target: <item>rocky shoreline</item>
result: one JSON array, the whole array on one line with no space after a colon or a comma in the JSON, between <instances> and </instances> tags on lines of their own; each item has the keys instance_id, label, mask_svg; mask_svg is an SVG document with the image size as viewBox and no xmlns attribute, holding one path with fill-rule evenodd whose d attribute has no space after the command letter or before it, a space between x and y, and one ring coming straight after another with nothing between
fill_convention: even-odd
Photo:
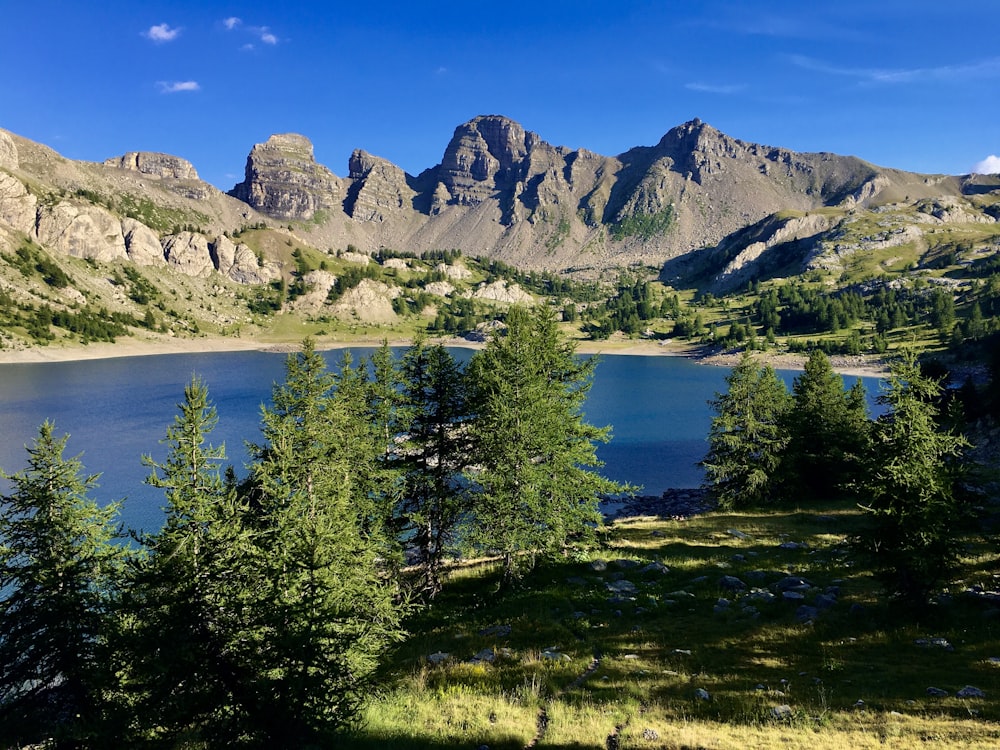
<instances>
[{"instance_id":1,"label":"rocky shoreline","mask_svg":"<svg viewBox=\"0 0 1000 750\"><path fill-rule=\"evenodd\" d=\"M659 496L644 495L621 499L610 499L602 502L601 509L607 522L611 522L617 519L641 516L653 516L663 519L681 520L713 510L717 506L705 488L676 488L666 490Z\"/></svg>"}]
</instances>

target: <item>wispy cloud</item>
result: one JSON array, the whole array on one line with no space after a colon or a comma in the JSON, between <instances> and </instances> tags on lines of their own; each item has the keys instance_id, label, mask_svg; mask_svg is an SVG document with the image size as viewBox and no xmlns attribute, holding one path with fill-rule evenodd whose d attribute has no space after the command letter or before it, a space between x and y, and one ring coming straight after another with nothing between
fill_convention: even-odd
<instances>
[{"instance_id":1,"label":"wispy cloud","mask_svg":"<svg viewBox=\"0 0 1000 750\"><path fill-rule=\"evenodd\" d=\"M267 45L277 45L280 41L278 36L267 26L263 26L245 25L243 21L238 17L233 16L222 20L222 24L227 31L234 31L238 30L246 34L252 35L260 42ZM245 50L251 50L255 48L254 43L246 43L241 48Z\"/></svg>"},{"instance_id":2,"label":"wispy cloud","mask_svg":"<svg viewBox=\"0 0 1000 750\"><path fill-rule=\"evenodd\" d=\"M693 91L721 95L733 95L746 89L745 85L739 84L711 84L700 82L691 82L684 84L684 88Z\"/></svg>"},{"instance_id":3,"label":"wispy cloud","mask_svg":"<svg viewBox=\"0 0 1000 750\"><path fill-rule=\"evenodd\" d=\"M182 29L179 27L171 27L166 23L151 26L144 34L142 35L154 42L161 43L172 41L177 38Z\"/></svg>"},{"instance_id":4,"label":"wispy cloud","mask_svg":"<svg viewBox=\"0 0 1000 750\"><path fill-rule=\"evenodd\" d=\"M971 171L976 174L1000 174L1000 156L995 155L991 155L974 165Z\"/></svg>"},{"instance_id":5,"label":"wispy cloud","mask_svg":"<svg viewBox=\"0 0 1000 750\"><path fill-rule=\"evenodd\" d=\"M169 94L183 92L192 92L200 90L200 85L195 81L178 81L170 82L162 81L157 84L162 94Z\"/></svg>"},{"instance_id":6,"label":"wispy cloud","mask_svg":"<svg viewBox=\"0 0 1000 750\"><path fill-rule=\"evenodd\" d=\"M917 68L867 68L839 66L802 55L793 55L788 58L792 64L802 69L825 74L853 78L863 83L874 84L897 84L916 83L928 81L957 81L995 77L1000 76L1000 56L970 63Z\"/></svg>"}]
</instances>

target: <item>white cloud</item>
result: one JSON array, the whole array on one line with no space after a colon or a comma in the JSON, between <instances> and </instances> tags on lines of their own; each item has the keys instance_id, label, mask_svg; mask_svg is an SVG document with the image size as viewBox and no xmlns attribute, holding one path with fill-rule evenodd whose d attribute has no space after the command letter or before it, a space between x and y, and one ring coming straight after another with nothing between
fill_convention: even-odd
<instances>
[{"instance_id":1,"label":"white cloud","mask_svg":"<svg viewBox=\"0 0 1000 750\"><path fill-rule=\"evenodd\" d=\"M229 17L223 20L223 24L227 30L231 31L242 24L242 20L240 18L233 16L234 17Z\"/></svg>"},{"instance_id":2,"label":"white cloud","mask_svg":"<svg viewBox=\"0 0 1000 750\"><path fill-rule=\"evenodd\" d=\"M684 87L689 90L699 92L723 95L730 95L735 94L745 89L745 86L732 84L726 85L709 84L698 82L686 83Z\"/></svg>"},{"instance_id":3,"label":"white cloud","mask_svg":"<svg viewBox=\"0 0 1000 750\"><path fill-rule=\"evenodd\" d=\"M977 163L972 169L972 173L979 174L1000 174L1000 156L994 155L990 155L983 160Z\"/></svg>"},{"instance_id":4,"label":"white cloud","mask_svg":"<svg viewBox=\"0 0 1000 750\"><path fill-rule=\"evenodd\" d=\"M182 92L191 92L200 90L200 85L195 81L184 81L166 82L162 81L157 83L161 93L168 94Z\"/></svg>"},{"instance_id":5,"label":"white cloud","mask_svg":"<svg viewBox=\"0 0 1000 750\"><path fill-rule=\"evenodd\" d=\"M144 34L147 38L155 42L160 43L171 41L175 39L181 32L181 28L172 28L166 23L151 26Z\"/></svg>"},{"instance_id":6,"label":"white cloud","mask_svg":"<svg viewBox=\"0 0 1000 750\"><path fill-rule=\"evenodd\" d=\"M957 81L973 79L991 78L1000 76L1000 58L990 58L971 63L923 68L912 68L890 69L842 67L801 55L791 55L788 59L796 66L803 69L826 74L856 78L862 83L873 84L901 84L925 81Z\"/></svg>"},{"instance_id":7,"label":"white cloud","mask_svg":"<svg viewBox=\"0 0 1000 750\"><path fill-rule=\"evenodd\" d=\"M267 26L263 26L261 27L251 27L249 30L259 36L261 42L271 45L275 45L279 42L277 36L271 32Z\"/></svg>"}]
</instances>

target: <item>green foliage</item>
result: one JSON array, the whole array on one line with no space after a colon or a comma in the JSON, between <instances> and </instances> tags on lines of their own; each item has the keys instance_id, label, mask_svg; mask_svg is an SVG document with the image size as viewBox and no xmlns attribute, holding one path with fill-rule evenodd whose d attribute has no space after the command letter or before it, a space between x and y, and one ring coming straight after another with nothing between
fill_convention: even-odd
<instances>
[{"instance_id":1,"label":"green foliage","mask_svg":"<svg viewBox=\"0 0 1000 750\"><path fill-rule=\"evenodd\" d=\"M752 507L772 500L782 456L788 443L788 436L782 424L792 403L784 384L769 365L761 366L747 351L726 378L728 389L725 394L718 394L709 403L715 413L710 427L708 455L702 462L710 489L722 508L731 509Z\"/></svg>"},{"instance_id":2,"label":"green foliage","mask_svg":"<svg viewBox=\"0 0 1000 750\"><path fill-rule=\"evenodd\" d=\"M870 554L876 569L890 593L912 602L922 602L956 563L959 549L956 531L967 512L957 488L962 472L961 456L969 444L965 438L943 429L939 423L941 416L938 404L942 391L940 384L922 373L913 353L908 351L891 369L888 391L880 398L890 411L874 424L871 450L862 480L865 502L861 508L869 514L872 524L858 537L861 548Z\"/></svg>"},{"instance_id":3,"label":"green foliage","mask_svg":"<svg viewBox=\"0 0 1000 750\"><path fill-rule=\"evenodd\" d=\"M406 437L399 458L404 484L400 513L406 522L406 529L412 533L420 574L417 588L431 598L440 592L442 564L446 554L455 548L460 525L471 509L471 497L462 479L462 472L467 468L468 452L467 424L470 406L468 402L463 368L444 347L427 345L419 338L405 353L400 364L402 407L405 412Z\"/></svg>"},{"instance_id":4,"label":"green foliage","mask_svg":"<svg viewBox=\"0 0 1000 750\"><path fill-rule=\"evenodd\" d=\"M43 250L32 242L28 240L16 250L14 256L4 256L5 260L18 269L26 278L38 274L47 285L56 289L65 288L73 281Z\"/></svg>"},{"instance_id":5,"label":"green foliage","mask_svg":"<svg viewBox=\"0 0 1000 750\"><path fill-rule=\"evenodd\" d=\"M638 213L624 218L610 225L612 239L619 241L631 237L637 237L643 241L647 241L668 231L674 223L674 210L671 204L652 214L644 214Z\"/></svg>"},{"instance_id":6,"label":"green foliage","mask_svg":"<svg viewBox=\"0 0 1000 750\"><path fill-rule=\"evenodd\" d=\"M828 357L817 349L809 357L803 373L795 379L793 386L793 403L786 416L788 443L782 462L782 471L789 490L796 499L819 499L830 498L850 492L860 473L861 462L868 445L868 425L864 387L860 378L850 390L845 391L843 378L834 372Z\"/></svg>"},{"instance_id":7,"label":"green foliage","mask_svg":"<svg viewBox=\"0 0 1000 750\"><path fill-rule=\"evenodd\" d=\"M359 426L348 407L358 402L335 399L331 393L335 381L308 340L301 353L288 357L285 382L274 389L272 406L263 411L264 444L253 448L251 491L256 511L253 553L260 579L255 589L254 611L262 648L255 654L255 671L263 695L269 696L265 715L257 716L263 739L270 744L299 747L333 743L336 732L355 720L380 654L400 633L396 584L385 578L378 557L378 542L364 532L368 508L356 506L356 487L364 487L373 462L357 462L340 449L355 444L351 430Z\"/></svg>"},{"instance_id":8,"label":"green foliage","mask_svg":"<svg viewBox=\"0 0 1000 750\"><path fill-rule=\"evenodd\" d=\"M584 421L582 410L596 361L575 359L573 346L560 338L553 311L545 307L533 312L514 306L507 316L507 335L494 337L469 363L470 399L477 411L470 428L472 470L468 476L476 485L474 541L481 549L501 555L506 582L517 576L519 563L532 560L536 553L562 551L574 544L588 544L601 518L597 507L599 496L627 489L598 475L594 442L608 440L609 430L593 427Z\"/></svg>"},{"instance_id":9,"label":"green foliage","mask_svg":"<svg viewBox=\"0 0 1000 750\"><path fill-rule=\"evenodd\" d=\"M122 549L114 545L117 503L100 508L87 496L95 484L95 477L83 476L80 460L63 458L67 437L55 438L53 424L45 421L28 453L28 466L22 473L1 476L11 481L12 491L0 508L0 744L8 748L52 742L53 747L99 746L108 707L105 697L113 679L108 666L108 638L113 629L114 586L122 559Z\"/></svg>"}]
</instances>

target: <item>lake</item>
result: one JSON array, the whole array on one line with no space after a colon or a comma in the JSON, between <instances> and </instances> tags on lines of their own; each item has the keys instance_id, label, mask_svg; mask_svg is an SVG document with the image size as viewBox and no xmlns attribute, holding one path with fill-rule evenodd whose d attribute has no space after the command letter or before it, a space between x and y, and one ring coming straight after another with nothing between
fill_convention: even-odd
<instances>
[{"instance_id":1,"label":"lake","mask_svg":"<svg viewBox=\"0 0 1000 750\"><path fill-rule=\"evenodd\" d=\"M54 420L57 435L70 434L66 456L80 455L87 473L102 475L92 496L99 501L124 500L122 518L129 528L155 530L162 522L163 493L142 483L149 472L141 463L143 453L160 460L166 452L160 443L178 411L184 388L196 374L206 383L220 420L210 439L213 444L225 443L229 459L242 477L245 459L244 440L258 441L261 405L270 402L272 384L283 381L286 355L261 351L132 357L57 363L0 365L0 466L10 473L22 469L27 458L24 446L32 441L44 419ZM706 402L725 387L726 368L700 365L680 357L607 355L600 358L585 411L587 421L598 426L612 425L612 442L597 447L606 477L643 486L645 494L658 494L669 487L698 487L703 475L696 463L704 457L711 414ZM331 367L337 367L345 350L324 352ZM878 393L878 380L864 379L871 398ZM349 350L355 360L374 351L368 347ZM451 350L463 362L474 353L467 349ZM781 372L789 385L797 372ZM850 386L855 378L844 378Z\"/></svg>"}]
</instances>

